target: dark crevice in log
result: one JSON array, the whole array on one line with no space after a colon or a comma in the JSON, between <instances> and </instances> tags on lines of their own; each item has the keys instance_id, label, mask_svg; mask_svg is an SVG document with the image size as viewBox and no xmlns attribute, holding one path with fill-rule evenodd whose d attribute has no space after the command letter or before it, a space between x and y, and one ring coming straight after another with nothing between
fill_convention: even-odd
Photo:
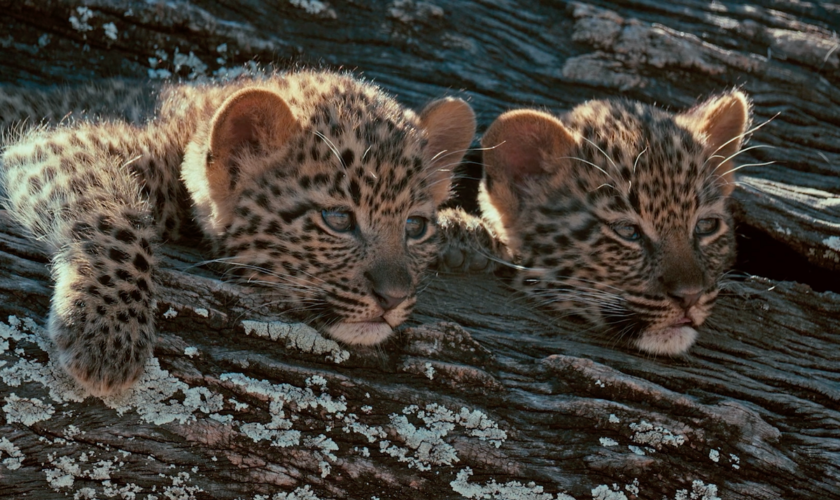
<instances>
[{"instance_id":1,"label":"dark crevice in log","mask_svg":"<svg viewBox=\"0 0 840 500\"><path fill-rule=\"evenodd\" d=\"M773 280L798 282L809 285L814 291L820 292L829 291L840 292L840 271L832 271L815 265L787 245L778 241L759 229L743 224L737 227L737 261L733 269L736 276L740 273L765 277Z\"/></svg>"}]
</instances>

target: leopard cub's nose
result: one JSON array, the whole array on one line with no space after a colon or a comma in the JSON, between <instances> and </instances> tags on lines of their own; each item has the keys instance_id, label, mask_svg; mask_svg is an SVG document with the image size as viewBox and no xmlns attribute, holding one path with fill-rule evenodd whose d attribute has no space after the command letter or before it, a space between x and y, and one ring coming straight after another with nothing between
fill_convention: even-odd
<instances>
[{"instance_id":1,"label":"leopard cub's nose","mask_svg":"<svg viewBox=\"0 0 840 500\"><path fill-rule=\"evenodd\" d=\"M383 308L386 311L394 309L400 304L405 301L408 296L408 294L401 291L395 292L380 291L375 289L372 292L379 306Z\"/></svg>"},{"instance_id":2,"label":"leopard cub's nose","mask_svg":"<svg viewBox=\"0 0 840 500\"><path fill-rule=\"evenodd\" d=\"M668 292L670 298L684 309L687 310L698 303L699 300L703 293L702 289L695 287L682 287Z\"/></svg>"},{"instance_id":3,"label":"leopard cub's nose","mask_svg":"<svg viewBox=\"0 0 840 500\"><path fill-rule=\"evenodd\" d=\"M371 293L379 306L386 311L392 310L401 304L411 295L412 289L412 279L407 269L403 266L387 263L375 267L369 272L365 273L365 277L368 279Z\"/></svg>"}]
</instances>

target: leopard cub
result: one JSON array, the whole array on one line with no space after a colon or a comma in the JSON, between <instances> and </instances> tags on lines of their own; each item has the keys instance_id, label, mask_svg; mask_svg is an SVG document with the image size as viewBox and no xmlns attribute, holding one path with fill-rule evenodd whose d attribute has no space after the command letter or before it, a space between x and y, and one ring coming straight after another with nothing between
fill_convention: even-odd
<instances>
[{"instance_id":1,"label":"leopard cub","mask_svg":"<svg viewBox=\"0 0 840 500\"><path fill-rule=\"evenodd\" d=\"M690 110L675 114L642 103L623 100L599 100L583 103L560 118L535 110L510 111L497 118L483 137L485 175L479 195L483 217L477 222L468 216L445 213L443 224L448 241L439 260L469 264L475 261L468 256L485 253L499 260L517 263L512 285L536 302L556 311L577 315L652 354L674 355L686 352L698 338L696 329L708 317L719 292L719 279L734 259L735 247L732 218L726 202L734 187L732 159L738 154L751 117L748 98L738 90L710 98ZM466 259L457 256L459 248L468 254Z\"/></svg>"},{"instance_id":2,"label":"leopard cub","mask_svg":"<svg viewBox=\"0 0 840 500\"><path fill-rule=\"evenodd\" d=\"M161 90L153 119L132 121L133 113L116 113L122 120L86 119L11 134L0 158L0 190L10 214L48 247L55 282L48 329L57 347L60 364L93 395L117 392L136 381L152 352L155 336L155 249L160 241L177 238L185 224L195 220L219 258L242 281L256 286L283 309L347 344L375 344L385 339L407 318L415 303L417 282L437 251L436 210L449 196L452 169L474 137L475 121L471 108L458 98L432 102L419 114L405 108L374 85L345 74L303 71L284 74L259 74L226 83L169 86ZM10 89L0 88L1 115L26 114L25 105L32 100L9 95ZM136 96L117 88L100 92L77 92L68 95L128 96L132 107ZM36 102L30 111L45 116Z\"/></svg>"}]
</instances>

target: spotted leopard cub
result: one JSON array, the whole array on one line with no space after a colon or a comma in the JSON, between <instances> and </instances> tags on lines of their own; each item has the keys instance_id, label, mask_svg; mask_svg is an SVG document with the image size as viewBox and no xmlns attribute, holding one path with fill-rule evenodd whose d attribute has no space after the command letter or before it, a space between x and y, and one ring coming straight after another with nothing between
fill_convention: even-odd
<instances>
[{"instance_id":1,"label":"spotted leopard cub","mask_svg":"<svg viewBox=\"0 0 840 500\"><path fill-rule=\"evenodd\" d=\"M749 122L749 104L746 95L736 91L714 97L686 112L674 114L634 101L590 101L559 118L538 111L522 110L502 114L483 136L485 175L481 193L483 240L477 239L476 220L465 222L453 217L444 222L449 236L453 226L470 226L448 245L441 260L460 260L454 248L486 247L488 233L498 244L489 253L519 263L512 285L555 311L577 315L628 340L645 353L675 355L687 351L697 338L696 328L708 317L719 291L718 280L734 259L733 222L726 202L733 189L733 159L738 153Z\"/></svg>"},{"instance_id":2,"label":"spotted leopard cub","mask_svg":"<svg viewBox=\"0 0 840 500\"><path fill-rule=\"evenodd\" d=\"M263 285L262 292L290 312L348 344L374 344L388 337L411 312L420 275L436 253L435 209L450 195L451 166L473 139L475 122L472 110L460 99L445 99L431 103L419 115L404 108L374 85L338 73L304 72L258 76L225 84L169 87L160 93L156 118L143 123L85 120L55 128L35 128L6 143L0 176L9 212L49 248L55 284L48 329L58 348L59 363L93 394L102 395L122 390L138 378L154 347L155 249L161 240L175 239L186 223L193 217L220 258L245 282Z\"/></svg>"}]
</instances>

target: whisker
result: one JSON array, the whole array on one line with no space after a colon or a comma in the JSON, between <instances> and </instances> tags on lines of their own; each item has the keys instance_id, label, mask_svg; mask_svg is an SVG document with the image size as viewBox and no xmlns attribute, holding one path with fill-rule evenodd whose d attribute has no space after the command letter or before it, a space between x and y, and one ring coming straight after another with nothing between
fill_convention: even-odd
<instances>
[{"instance_id":1,"label":"whisker","mask_svg":"<svg viewBox=\"0 0 840 500\"><path fill-rule=\"evenodd\" d=\"M733 142L738 140L760 129L772 121L782 113L778 112L772 117L766 120L760 124L732 138L719 146L716 150L712 152L710 158L721 155L716 155L718 151L724 148Z\"/></svg>"},{"instance_id":2,"label":"whisker","mask_svg":"<svg viewBox=\"0 0 840 500\"><path fill-rule=\"evenodd\" d=\"M570 159L580 161L595 168L603 173L611 180L616 183L617 183L616 179L612 177L609 173L597 165L593 163L578 157L566 156L568 157L560 157L557 159Z\"/></svg>"},{"instance_id":3,"label":"whisker","mask_svg":"<svg viewBox=\"0 0 840 500\"><path fill-rule=\"evenodd\" d=\"M439 152L429 160L433 162L439 158L444 158L456 154L465 154L472 151L481 151L493 149L494 148L464 148L466 149L454 150L443 150Z\"/></svg>"},{"instance_id":4,"label":"whisker","mask_svg":"<svg viewBox=\"0 0 840 500\"><path fill-rule=\"evenodd\" d=\"M329 148L338 159L342 167L343 167L346 171L347 167L337 148L333 142L327 137L319 131L315 131L314 134L319 137L327 144Z\"/></svg>"},{"instance_id":5,"label":"whisker","mask_svg":"<svg viewBox=\"0 0 840 500\"><path fill-rule=\"evenodd\" d=\"M648 151L648 147L645 147L637 156L634 162L633 169L633 173L635 174L638 162L642 155Z\"/></svg>"},{"instance_id":6,"label":"whisker","mask_svg":"<svg viewBox=\"0 0 840 500\"><path fill-rule=\"evenodd\" d=\"M772 145L760 144L742 149L722 160L718 166L715 170L724 164L742 154L748 151L756 149L777 149L777 147ZM705 164L712 159L717 158L721 158L721 155L713 155L703 163Z\"/></svg>"},{"instance_id":7,"label":"whisker","mask_svg":"<svg viewBox=\"0 0 840 500\"><path fill-rule=\"evenodd\" d=\"M770 161L768 162L756 163L740 165L740 166L733 168L724 173L719 177L724 177L729 174L744 168L756 166L764 166L774 164L777 162L775 161Z\"/></svg>"},{"instance_id":8,"label":"whisker","mask_svg":"<svg viewBox=\"0 0 840 500\"><path fill-rule=\"evenodd\" d=\"M612 164L614 169L616 169L616 171L620 171L616 164L609 155L598 146L592 141L586 137L582 137L582 139L590 144L603 154L606 159Z\"/></svg>"}]
</instances>

